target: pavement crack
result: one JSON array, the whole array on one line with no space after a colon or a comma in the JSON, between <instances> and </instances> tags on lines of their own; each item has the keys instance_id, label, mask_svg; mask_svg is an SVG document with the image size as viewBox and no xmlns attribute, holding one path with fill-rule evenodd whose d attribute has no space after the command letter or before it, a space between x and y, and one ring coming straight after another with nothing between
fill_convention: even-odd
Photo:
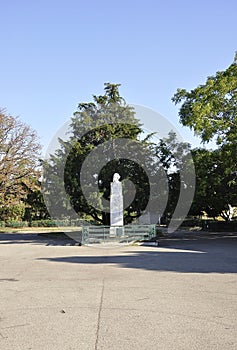
<instances>
[{"instance_id":1,"label":"pavement crack","mask_svg":"<svg viewBox=\"0 0 237 350\"><path fill-rule=\"evenodd\" d=\"M95 350L99 349L98 348L99 333L100 329L101 313L103 304L104 292L104 280L103 278L101 296L99 308L98 314L97 327L96 333Z\"/></svg>"},{"instance_id":2,"label":"pavement crack","mask_svg":"<svg viewBox=\"0 0 237 350\"><path fill-rule=\"evenodd\" d=\"M7 337L4 337L0 331L0 337L4 338L2 339L7 339Z\"/></svg>"},{"instance_id":3,"label":"pavement crack","mask_svg":"<svg viewBox=\"0 0 237 350\"><path fill-rule=\"evenodd\" d=\"M0 328L3 329L7 329L21 327L28 326L29 325L27 322L26 324L22 324L14 325Z\"/></svg>"}]
</instances>

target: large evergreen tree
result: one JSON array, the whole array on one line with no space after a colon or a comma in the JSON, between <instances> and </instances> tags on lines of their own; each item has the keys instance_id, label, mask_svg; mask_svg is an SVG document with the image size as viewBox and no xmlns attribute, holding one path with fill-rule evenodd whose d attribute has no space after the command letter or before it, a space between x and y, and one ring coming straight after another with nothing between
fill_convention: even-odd
<instances>
[{"instance_id":1,"label":"large evergreen tree","mask_svg":"<svg viewBox=\"0 0 237 350\"><path fill-rule=\"evenodd\" d=\"M67 203L61 203L60 190L57 185L57 174L64 166L64 185L71 205L76 213L83 217L87 216L93 219L98 223L109 224L109 212L103 209L110 196L110 183L115 172L119 173L125 186L125 199L134 197L133 201L125 208L124 215L125 224L131 222L135 217L139 217L146 206L149 199L150 187L149 180L143 167L155 171L154 161L149 150L149 143L147 139L141 142L142 126L136 118L133 108L126 104L125 100L119 95L119 84L105 83L105 95L93 96L93 101L88 103L80 103L71 121L71 135L68 141L60 140L60 147L45 165L46 173L46 192L50 193L54 207L65 205L65 214ZM99 168L101 160L92 152L102 146L106 163L101 169L99 173L91 173L94 168ZM90 198L85 198L81 181L81 172L84 165L83 171L86 175L86 185ZM118 139L127 140L119 149ZM124 155L128 150L128 158L120 156L122 146ZM90 155L90 163L87 170L85 162ZM131 149L133 149L133 160L130 159ZM144 164L138 164L142 154L142 159ZM136 148L136 141L139 141L140 147ZM100 190L93 191L96 185ZM138 158L138 163L134 160Z\"/></svg>"}]
</instances>

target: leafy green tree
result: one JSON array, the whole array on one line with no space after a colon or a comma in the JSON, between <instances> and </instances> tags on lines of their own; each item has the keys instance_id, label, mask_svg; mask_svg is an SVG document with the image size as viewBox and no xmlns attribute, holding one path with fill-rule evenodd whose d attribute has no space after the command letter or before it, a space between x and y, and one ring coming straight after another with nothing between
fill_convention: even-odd
<instances>
[{"instance_id":1,"label":"leafy green tree","mask_svg":"<svg viewBox=\"0 0 237 350\"><path fill-rule=\"evenodd\" d=\"M194 161L196 169L196 192L192 206L190 210L190 214L195 215L202 215L206 212L208 216L215 219L220 216L227 221L230 220L229 206L235 206L237 202L237 192L236 173L229 171L230 167L229 164L230 160L228 150L221 148L213 151L202 149L197 149L192 151Z\"/></svg>"},{"instance_id":2,"label":"leafy green tree","mask_svg":"<svg viewBox=\"0 0 237 350\"><path fill-rule=\"evenodd\" d=\"M182 103L179 111L180 121L182 125L190 127L198 137L199 135L204 143L214 139L215 139L218 145L228 143L236 143L237 123L237 53L234 60L234 61L226 70L217 72L215 76L208 77L206 83L197 87L189 92L184 89L178 89L172 99L175 104Z\"/></svg>"},{"instance_id":3,"label":"leafy green tree","mask_svg":"<svg viewBox=\"0 0 237 350\"><path fill-rule=\"evenodd\" d=\"M24 220L30 222L33 220L40 220L49 219L50 217L45 204L44 201L42 193L40 189L40 183L38 187L38 188L34 190L29 189L29 194L28 192L27 196L24 201L25 209L24 216Z\"/></svg>"},{"instance_id":4,"label":"leafy green tree","mask_svg":"<svg viewBox=\"0 0 237 350\"><path fill-rule=\"evenodd\" d=\"M163 222L167 223L171 220L179 198L180 194L181 178L180 173L184 168L187 175L189 171L189 168L191 145L186 142L179 141L175 132L171 131L166 138L160 139L155 148L155 154L162 164L167 176L169 189L168 202L164 213L162 219ZM181 205L185 205L185 203L181 203ZM185 189L186 184L184 184Z\"/></svg>"},{"instance_id":5,"label":"leafy green tree","mask_svg":"<svg viewBox=\"0 0 237 350\"><path fill-rule=\"evenodd\" d=\"M195 197L191 212L196 213L207 212L209 216L216 217L220 215L226 220L228 220L229 205L237 206L236 190L237 180L237 101L237 53L233 62L225 71L217 72L215 76L208 77L206 83L197 87L189 92L184 89L178 89L172 99L175 104L182 103L179 111L180 123L191 128L196 135L200 137L203 143L207 143L211 140L215 140L219 149L213 151L199 150L194 150L193 154L196 166L197 186Z\"/></svg>"}]
</instances>

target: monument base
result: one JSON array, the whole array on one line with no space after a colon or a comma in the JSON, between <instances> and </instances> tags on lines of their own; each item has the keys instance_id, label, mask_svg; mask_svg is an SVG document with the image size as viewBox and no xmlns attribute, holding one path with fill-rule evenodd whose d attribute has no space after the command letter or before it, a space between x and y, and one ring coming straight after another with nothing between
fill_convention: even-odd
<instances>
[{"instance_id":1,"label":"monument base","mask_svg":"<svg viewBox=\"0 0 237 350\"><path fill-rule=\"evenodd\" d=\"M110 226L110 237L120 237L124 236L124 227L122 226Z\"/></svg>"}]
</instances>

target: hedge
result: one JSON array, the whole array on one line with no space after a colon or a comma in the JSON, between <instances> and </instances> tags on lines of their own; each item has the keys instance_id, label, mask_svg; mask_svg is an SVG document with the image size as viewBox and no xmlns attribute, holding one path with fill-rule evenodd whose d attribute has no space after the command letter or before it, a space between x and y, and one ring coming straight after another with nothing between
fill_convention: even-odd
<instances>
[{"instance_id":1,"label":"hedge","mask_svg":"<svg viewBox=\"0 0 237 350\"><path fill-rule=\"evenodd\" d=\"M0 220L0 227L20 228L25 227L58 227L81 226L83 222L80 219L76 220L53 220L47 219L49 220L32 220L31 222L10 220L6 222Z\"/></svg>"},{"instance_id":2,"label":"hedge","mask_svg":"<svg viewBox=\"0 0 237 350\"><path fill-rule=\"evenodd\" d=\"M51 220L33 220L35 221L31 221L29 224L30 227L56 227L57 225L55 221Z\"/></svg>"},{"instance_id":3,"label":"hedge","mask_svg":"<svg viewBox=\"0 0 237 350\"><path fill-rule=\"evenodd\" d=\"M19 228L26 227L28 226L28 222L22 221L9 221L5 223L6 228L7 227L14 228Z\"/></svg>"},{"instance_id":4,"label":"hedge","mask_svg":"<svg viewBox=\"0 0 237 350\"><path fill-rule=\"evenodd\" d=\"M4 221L0 221L0 227L5 227L6 226Z\"/></svg>"}]
</instances>

